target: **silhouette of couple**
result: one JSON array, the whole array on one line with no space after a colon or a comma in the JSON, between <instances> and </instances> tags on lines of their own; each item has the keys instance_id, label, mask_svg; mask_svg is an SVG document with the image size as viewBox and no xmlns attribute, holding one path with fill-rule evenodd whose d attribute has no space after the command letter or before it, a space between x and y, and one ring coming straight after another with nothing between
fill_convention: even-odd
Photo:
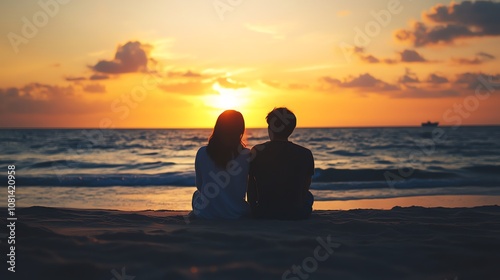
<instances>
[{"instance_id":1,"label":"silhouette of couple","mask_svg":"<svg viewBox=\"0 0 500 280\"><path fill-rule=\"evenodd\" d=\"M224 111L218 118L207 145L200 148L197 153L195 161L196 181L196 189L192 201L193 213L197 218L210 219L236 219L244 217L250 217L268 219L284 219L288 220L305 219L310 216L314 199L309 190L314 169L314 161L311 151L287 140L296 126L296 116L286 108L275 108L266 117L270 141L255 146L249 151L241 141L245 130L244 118L240 112L232 110Z\"/></svg>"}]
</instances>

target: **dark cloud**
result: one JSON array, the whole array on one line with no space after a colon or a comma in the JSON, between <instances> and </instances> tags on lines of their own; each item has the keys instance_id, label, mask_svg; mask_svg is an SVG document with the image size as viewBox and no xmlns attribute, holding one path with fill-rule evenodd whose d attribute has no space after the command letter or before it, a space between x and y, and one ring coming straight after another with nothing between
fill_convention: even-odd
<instances>
[{"instance_id":1,"label":"dark cloud","mask_svg":"<svg viewBox=\"0 0 500 280\"><path fill-rule=\"evenodd\" d=\"M91 67L94 71L102 73L115 74L138 72L147 70L148 58L148 53L152 46L146 44L142 44L137 41L128 41L124 46L119 46L116 52L114 60L101 60L95 65Z\"/></svg>"},{"instance_id":2,"label":"dark cloud","mask_svg":"<svg viewBox=\"0 0 500 280\"><path fill-rule=\"evenodd\" d=\"M84 77L66 77L65 80L68 81L74 82L83 81L87 79Z\"/></svg>"},{"instance_id":3,"label":"dark cloud","mask_svg":"<svg viewBox=\"0 0 500 280\"><path fill-rule=\"evenodd\" d=\"M379 59L374 56L369 54L365 54L365 52L364 48L355 46L353 49L354 54L355 54L363 61L369 63L377 63L381 62Z\"/></svg>"},{"instance_id":4,"label":"dark cloud","mask_svg":"<svg viewBox=\"0 0 500 280\"><path fill-rule=\"evenodd\" d=\"M402 62L406 63L421 62L430 62L427 60L415 50L406 49L399 53L399 59L392 59L390 58L380 59L370 54L366 54L364 48L360 47L354 47L353 50L354 54L360 58L364 62L373 64L378 63L394 64Z\"/></svg>"},{"instance_id":5,"label":"dark cloud","mask_svg":"<svg viewBox=\"0 0 500 280\"><path fill-rule=\"evenodd\" d=\"M372 91L388 91L397 90L398 88L397 86L385 82L374 77L368 73L360 75L356 77L351 76L343 81L329 77L323 77L321 80L331 86L347 88L352 88L361 89L365 90L368 89Z\"/></svg>"},{"instance_id":6,"label":"dark cloud","mask_svg":"<svg viewBox=\"0 0 500 280\"><path fill-rule=\"evenodd\" d=\"M82 87L85 92L94 93L105 93L106 91L106 89L104 85L98 84L89 84Z\"/></svg>"},{"instance_id":7,"label":"dark cloud","mask_svg":"<svg viewBox=\"0 0 500 280\"><path fill-rule=\"evenodd\" d=\"M398 81L399 81L399 83L407 84L408 83L418 83L420 82L416 74L412 72L411 71L409 68L406 68L405 73Z\"/></svg>"},{"instance_id":8,"label":"dark cloud","mask_svg":"<svg viewBox=\"0 0 500 280\"><path fill-rule=\"evenodd\" d=\"M437 90L433 89L429 89L421 87L410 87L397 93L399 94L390 95L394 98L441 98L459 96L461 95L460 91L453 89L439 89Z\"/></svg>"},{"instance_id":9,"label":"dark cloud","mask_svg":"<svg viewBox=\"0 0 500 280\"><path fill-rule=\"evenodd\" d=\"M3 102L0 102L0 114L5 114L9 113L18 114L34 114L41 113L45 114L64 113L70 113L81 112L88 109L83 107L76 99L75 91L73 86L63 87L37 83L32 83L19 88L0 89L0 98Z\"/></svg>"},{"instance_id":10,"label":"dark cloud","mask_svg":"<svg viewBox=\"0 0 500 280\"><path fill-rule=\"evenodd\" d=\"M478 65L495 59L495 56L492 55L484 52L479 52L472 58L452 58L453 62L458 64L473 65Z\"/></svg>"},{"instance_id":11,"label":"dark cloud","mask_svg":"<svg viewBox=\"0 0 500 280\"><path fill-rule=\"evenodd\" d=\"M435 6L429 11L423 14L424 18L431 22L434 26L429 26L422 22L416 22L410 30L398 30L395 34L396 39L403 41L410 41L415 47L441 43L447 44L454 42L455 39L488 36L496 36L500 35L500 3L489 1L465 1L460 3L452 3L448 5L439 5Z\"/></svg>"},{"instance_id":12,"label":"dark cloud","mask_svg":"<svg viewBox=\"0 0 500 280\"><path fill-rule=\"evenodd\" d=\"M427 62L427 60L422 57L419 53L413 50L404 50L404 51L400 53L401 57L401 62Z\"/></svg>"},{"instance_id":13,"label":"dark cloud","mask_svg":"<svg viewBox=\"0 0 500 280\"><path fill-rule=\"evenodd\" d=\"M320 80L321 84L318 90L329 91L337 91L342 88L353 88L359 93L375 93L384 95L395 98L438 98L458 96L462 96L473 93L479 86L484 87L490 90L500 88L500 74L493 75L489 75L482 73L462 73L457 75L455 80L450 82L447 78L434 73L430 74L425 82L420 81L416 74L407 68L404 75L398 79L397 84L392 84L378 79L367 73L354 77L349 77L343 80L330 77L322 77Z\"/></svg>"},{"instance_id":14,"label":"dark cloud","mask_svg":"<svg viewBox=\"0 0 500 280\"><path fill-rule=\"evenodd\" d=\"M484 59L495 59L496 57L490 54L483 52L479 52L475 55Z\"/></svg>"},{"instance_id":15,"label":"dark cloud","mask_svg":"<svg viewBox=\"0 0 500 280\"><path fill-rule=\"evenodd\" d=\"M94 74L90 76L89 79L90 80L102 80L109 79L109 76L108 75L100 74Z\"/></svg>"},{"instance_id":16,"label":"dark cloud","mask_svg":"<svg viewBox=\"0 0 500 280\"><path fill-rule=\"evenodd\" d=\"M486 82L490 84L495 84L500 85L500 74L492 75L485 74L480 72L479 73L467 72L466 73L462 73L457 75L456 77L455 84L461 85L467 89L474 90L481 86L482 85L483 87L485 82Z\"/></svg>"},{"instance_id":17,"label":"dark cloud","mask_svg":"<svg viewBox=\"0 0 500 280\"><path fill-rule=\"evenodd\" d=\"M450 81L445 77L437 75L439 74L431 73L428 77L426 81L427 82L433 84L442 84L447 83Z\"/></svg>"}]
</instances>

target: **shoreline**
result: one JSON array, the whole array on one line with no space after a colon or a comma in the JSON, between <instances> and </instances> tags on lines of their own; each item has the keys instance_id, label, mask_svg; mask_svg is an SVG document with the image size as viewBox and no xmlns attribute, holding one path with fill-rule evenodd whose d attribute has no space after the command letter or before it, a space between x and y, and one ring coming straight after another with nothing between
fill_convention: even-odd
<instances>
[{"instance_id":1,"label":"shoreline","mask_svg":"<svg viewBox=\"0 0 500 280\"><path fill-rule=\"evenodd\" d=\"M38 206L64 208L121 210L126 211L159 210L191 211L191 200L195 187L177 187L173 186L143 187L139 188L118 186L116 187L97 188L89 187L23 187L18 189L16 193L18 197L18 207ZM324 199L314 193L322 191L312 189L315 200L312 210L338 210L361 209L390 209L396 206L407 207L411 206L434 207L469 207L495 205L500 205L500 195L473 194L445 195L439 194L411 195L395 197L373 198L366 198L343 200L340 196L336 199Z\"/></svg>"}]
</instances>

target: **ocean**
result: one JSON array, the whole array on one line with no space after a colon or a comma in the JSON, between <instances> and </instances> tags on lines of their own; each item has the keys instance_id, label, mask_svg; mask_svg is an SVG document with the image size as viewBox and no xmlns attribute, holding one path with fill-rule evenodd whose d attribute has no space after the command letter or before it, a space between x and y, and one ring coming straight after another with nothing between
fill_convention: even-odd
<instances>
[{"instance_id":1,"label":"ocean","mask_svg":"<svg viewBox=\"0 0 500 280\"><path fill-rule=\"evenodd\" d=\"M206 144L212 129L120 129L110 130L88 129L1 129L0 134L0 164L6 173L8 165L15 165L17 205L21 208L36 205L75 208L129 209L133 210L154 209L189 210L191 195L195 188L194 158L198 148ZM500 126L464 126L431 128L416 127L360 128L297 128L289 140L311 149L315 159L315 172L311 189L317 201L349 201L423 196L460 195L500 196ZM248 148L268 140L267 129L247 129L244 140Z\"/></svg>"}]
</instances>

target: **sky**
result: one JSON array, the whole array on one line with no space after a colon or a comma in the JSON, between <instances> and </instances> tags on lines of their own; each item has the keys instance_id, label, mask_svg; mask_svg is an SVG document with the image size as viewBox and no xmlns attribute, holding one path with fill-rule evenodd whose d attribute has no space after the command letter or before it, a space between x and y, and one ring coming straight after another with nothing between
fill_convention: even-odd
<instances>
[{"instance_id":1,"label":"sky","mask_svg":"<svg viewBox=\"0 0 500 280\"><path fill-rule=\"evenodd\" d=\"M437 121L444 125L500 125L500 71L498 61L500 53L500 2L496 1L376 0L337 1L323 0L192 0L139 1L125 0L87 1L65 0L15 1L0 1L0 127L141 128L190 128L213 127L217 116L226 109L234 109L243 113L247 127L266 127L265 116L272 108L286 106L296 114L299 127L417 126L426 120Z\"/></svg>"}]
</instances>

